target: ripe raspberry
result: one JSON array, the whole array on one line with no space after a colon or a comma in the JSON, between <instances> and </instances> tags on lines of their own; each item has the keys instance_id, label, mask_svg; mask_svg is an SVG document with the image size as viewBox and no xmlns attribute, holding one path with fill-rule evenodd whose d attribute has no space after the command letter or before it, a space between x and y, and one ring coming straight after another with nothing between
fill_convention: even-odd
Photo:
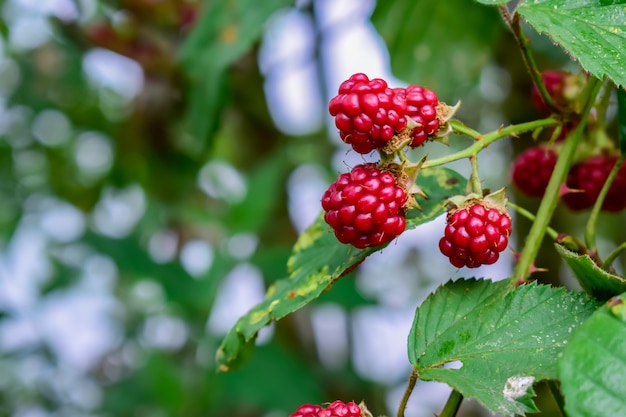
<instances>
[{"instance_id":1,"label":"ripe raspberry","mask_svg":"<svg viewBox=\"0 0 626 417\"><path fill-rule=\"evenodd\" d=\"M428 138L428 136L433 135L439 127L439 121L437 117L437 108L439 101L436 93L421 86L415 85L411 85L404 89L398 88L393 90L400 94L404 94L407 105L406 115L419 125L413 129L411 135L413 140L408 146L415 147L422 145Z\"/></svg>"},{"instance_id":2,"label":"ripe raspberry","mask_svg":"<svg viewBox=\"0 0 626 417\"><path fill-rule=\"evenodd\" d=\"M360 406L353 402L345 403L339 400L337 400L332 403L324 410L319 413L319 417L362 417L362 412Z\"/></svg>"},{"instance_id":3,"label":"ripe raspberry","mask_svg":"<svg viewBox=\"0 0 626 417\"><path fill-rule=\"evenodd\" d=\"M542 197L544 193L557 161L557 154L551 149L544 146L536 146L525 150L515 159L512 169L512 180L514 184L520 191L529 196L534 197Z\"/></svg>"},{"instance_id":4,"label":"ripe raspberry","mask_svg":"<svg viewBox=\"0 0 626 417\"><path fill-rule=\"evenodd\" d=\"M386 81L377 78L370 80L364 73L356 73L341 84L338 91L338 95L332 98L329 103L329 113L335 117L335 125L339 130L341 139L359 153L366 154L375 149L382 148L396 133L401 131L406 127L407 121L405 116L407 107L405 98L387 86Z\"/></svg>"},{"instance_id":5,"label":"ripe raspberry","mask_svg":"<svg viewBox=\"0 0 626 417\"><path fill-rule=\"evenodd\" d=\"M468 201L459 208L448 212L444 235L439 242L440 251L449 258L451 264L458 268L466 266L472 269L484 264L493 264L498 260L499 254L508 246L508 238L511 232L511 219L507 212L492 205L486 201L474 199Z\"/></svg>"},{"instance_id":6,"label":"ripe raspberry","mask_svg":"<svg viewBox=\"0 0 626 417\"><path fill-rule=\"evenodd\" d=\"M380 170L376 165L371 163L355 166L351 172L342 174L328 189L324 194L321 201L325 212L324 219L333 229L338 240L343 243L350 244L360 249L383 244L389 242L404 231L406 224L404 212L404 206L407 200L407 193L402 187L396 184L396 178L389 172Z\"/></svg>"},{"instance_id":7,"label":"ripe raspberry","mask_svg":"<svg viewBox=\"0 0 626 417\"><path fill-rule=\"evenodd\" d=\"M618 158L616 155L598 155L590 158L581 163L574 165L568 174L566 182L566 188L573 190L562 195L562 199L566 206L575 211L587 209L592 207L597 199L602 187ZM620 169L612 184L606 196L601 209L610 212L617 212L626 208L626 163ZM576 192L579 190L583 192Z\"/></svg>"},{"instance_id":8,"label":"ripe raspberry","mask_svg":"<svg viewBox=\"0 0 626 417\"><path fill-rule=\"evenodd\" d=\"M290 415L290 417L319 417L319 413L323 410L323 407L317 405L305 404L298 408L295 412Z\"/></svg>"}]
</instances>

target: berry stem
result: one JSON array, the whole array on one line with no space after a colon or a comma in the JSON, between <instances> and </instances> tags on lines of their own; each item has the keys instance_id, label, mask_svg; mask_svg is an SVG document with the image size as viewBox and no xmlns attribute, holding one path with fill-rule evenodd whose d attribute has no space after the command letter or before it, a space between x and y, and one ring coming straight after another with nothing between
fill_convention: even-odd
<instances>
[{"instance_id":1,"label":"berry stem","mask_svg":"<svg viewBox=\"0 0 626 417\"><path fill-rule=\"evenodd\" d=\"M518 205L508 200L506 205L511 208L517 213L530 220L535 223L537 217L529 211ZM546 232L552 240L556 241L558 237L558 232L549 226L546 228Z\"/></svg>"},{"instance_id":2,"label":"berry stem","mask_svg":"<svg viewBox=\"0 0 626 417\"><path fill-rule=\"evenodd\" d=\"M604 88L597 102L596 107L596 112L597 128L604 129L606 124L606 120L607 110L610 103L610 99L612 94L613 88L613 84L607 80L604 84Z\"/></svg>"},{"instance_id":3,"label":"berry stem","mask_svg":"<svg viewBox=\"0 0 626 417\"><path fill-rule=\"evenodd\" d=\"M453 390L450 395L439 417L455 417L460 407L461 403L463 399L463 395L457 390Z\"/></svg>"},{"instance_id":4,"label":"berry stem","mask_svg":"<svg viewBox=\"0 0 626 417\"><path fill-rule=\"evenodd\" d=\"M547 228L558 202L560 188L568 173L574 155L587 121L589 113L594 103L596 95L601 85L600 79L592 77L583 92L583 96L585 105L582 119L574 131L565 140L537 213L535 221L531 227L511 281L515 286L527 281L532 266Z\"/></svg>"},{"instance_id":5,"label":"berry stem","mask_svg":"<svg viewBox=\"0 0 626 417\"><path fill-rule=\"evenodd\" d=\"M611 170L593 206L588 219L585 232L585 241L586 247L591 251L596 251L595 227L606 196L624 161L625 155L622 153Z\"/></svg>"},{"instance_id":6,"label":"berry stem","mask_svg":"<svg viewBox=\"0 0 626 417\"><path fill-rule=\"evenodd\" d=\"M620 254L626 250L626 242L625 242L621 244L608 255L605 260L603 265L603 269L608 272L609 272L611 265L614 261Z\"/></svg>"},{"instance_id":7,"label":"berry stem","mask_svg":"<svg viewBox=\"0 0 626 417\"><path fill-rule=\"evenodd\" d=\"M408 403L411 394L416 384L418 378L418 374L416 369L414 368L410 374L408 384L401 401L397 413L397 417L404 417L404 412Z\"/></svg>"},{"instance_id":8,"label":"berry stem","mask_svg":"<svg viewBox=\"0 0 626 417\"><path fill-rule=\"evenodd\" d=\"M520 16L515 12L512 16L506 4L499 7L500 13L505 21L509 26L514 38L520 49L524 63L534 83L537 87L541 97L550 111L554 113L561 113L548 91L542 78L541 73L528 46L528 40L523 31L521 25Z\"/></svg>"},{"instance_id":9,"label":"berry stem","mask_svg":"<svg viewBox=\"0 0 626 417\"><path fill-rule=\"evenodd\" d=\"M470 178L471 190L472 192L482 196L482 189L478 173L477 155L471 155L469 158L471 166L471 170L472 170Z\"/></svg>"},{"instance_id":10,"label":"berry stem","mask_svg":"<svg viewBox=\"0 0 626 417\"><path fill-rule=\"evenodd\" d=\"M483 135L477 134L478 140L470 146L458 152L425 162L422 168L428 168L438 166L475 155L492 143L510 135L516 135L523 132L536 129L542 127L556 125L561 122L554 118L550 117L548 118L508 126ZM463 124L455 120L449 122L454 132L466 134Z\"/></svg>"},{"instance_id":11,"label":"berry stem","mask_svg":"<svg viewBox=\"0 0 626 417\"><path fill-rule=\"evenodd\" d=\"M480 133L475 130L468 127L461 122L457 120L450 120L449 123L455 133L464 134L476 140L480 140L482 136Z\"/></svg>"}]
</instances>

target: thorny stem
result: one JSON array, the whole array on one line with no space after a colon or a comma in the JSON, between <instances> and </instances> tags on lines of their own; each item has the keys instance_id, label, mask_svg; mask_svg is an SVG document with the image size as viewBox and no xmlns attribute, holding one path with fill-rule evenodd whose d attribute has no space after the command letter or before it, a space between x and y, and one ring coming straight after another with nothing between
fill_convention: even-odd
<instances>
[{"instance_id":1,"label":"thorny stem","mask_svg":"<svg viewBox=\"0 0 626 417\"><path fill-rule=\"evenodd\" d=\"M596 251L595 231L595 227L603 204L610 187L617 175L624 161L625 155L622 153L611 170L593 206L588 219L585 232L585 246L591 251Z\"/></svg>"},{"instance_id":2,"label":"thorny stem","mask_svg":"<svg viewBox=\"0 0 626 417\"><path fill-rule=\"evenodd\" d=\"M399 406L397 414L397 417L404 417L404 412L408 403L408 401L417 381L418 377L417 370L413 369L410 375L406 390L405 391Z\"/></svg>"},{"instance_id":3,"label":"thorny stem","mask_svg":"<svg viewBox=\"0 0 626 417\"><path fill-rule=\"evenodd\" d=\"M606 123L606 115L608 107L610 103L610 99L613 91L613 84L607 80L604 84L604 88L597 102L596 109L597 124L598 128L603 129Z\"/></svg>"},{"instance_id":4,"label":"thorny stem","mask_svg":"<svg viewBox=\"0 0 626 417\"><path fill-rule=\"evenodd\" d=\"M544 83L533 56L528 46L528 40L523 32L519 15L515 12L512 16L506 4L499 7L500 14L509 26L516 41L522 53L522 57L527 69L543 100L547 107L554 113L561 113L548 91Z\"/></svg>"},{"instance_id":5,"label":"thorny stem","mask_svg":"<svg viewBox=\"0 0 626 417\"><path fill-rule=\"evenodd\" d=\"M455 417L460 407L461 403L463 399L463 395L457 390L453 390L450 395L439 417Z\"/></svg>"},{"instance_id":6,"label":"thorny stem","mask_svg":"<svg viewBox=\"0 0 626 417\"><path fill-rule=\"evenodd\" d=\"M540 245L557 204L561 185L565 179L570 167L575 152L586 124L589 113L594 103L595 97L601 85L600 79L592 77L585 88L581 95L582 102L585 103L581 121L576 128L566 139L561 150L551 177L536 215L536 219L530 230L513 275L511 282L515 285L524 282L528 279L530 269L539 250Z\"/></svg>"},{"instance_id":7,"label":"thorny stem","mask_svg":"<svg viewBox=\"0 0 626 417\"><path fill-rule=\"evenodd\" d=\"M482 135L475 131L475 136L471 136L478 140L470 146L458 152L439 158L427 161L423 164L423 168L428 168L443 165L447 163L476 155L483 149L492 143L506 136L513 135L538 128L555 125L559 123L557 119L550 117L529 122L508 126L486 134ZM453 132L467 134L467 130L463 124L455 120L450 120L449 122Z\"/></svg>"},{"instance_id":8,"label":"thorny stem","mask_svg":"<svg viewBox=\"0 0 626 417\"><path fill-rule=\"evenodd\" d=\"M536 221L536 216L527 210L520 206L507 200L507 205L519 214L533 222ZM546 232L550 237L551 239L556 241L558 237L558 232L550 227L546 227Z\"/></svg>"},{"instance_id":9,"label":"thorny stem","mask_svg":"<svg viewBox=\"0 0 626 417\"><path fill-rule=\"evenodd\" d=\"M464 134L476 140L480 140L482 136L480 133L475 130L470 128L459 121L457 120L452 120L449 122L453 128L453 131L456 133Z\"/></svg>"},{"instance_id":10,"label":"thorny stem","mask_svg":"<svg viewBox=\"0 0 626 417\"><path fill-rule=\"evenodd\" d=\"M477 155L471 155L469 158L472 172L470 177L471 189L472 192L482 196L482 189L479 177L477 159Z\"/></svg>"},{"instance_id":11,"label":"thorny stem","mask_svg":"<svg viewBox=\"0 0 626 417\"><path fill-rule=\"evenodd\" d=\"M603 269L608 272L613 262L620 254L626 250L626 242L625 242L621 244L608 255L605 260L603 265Z\"/></svg>"}]
</instances>

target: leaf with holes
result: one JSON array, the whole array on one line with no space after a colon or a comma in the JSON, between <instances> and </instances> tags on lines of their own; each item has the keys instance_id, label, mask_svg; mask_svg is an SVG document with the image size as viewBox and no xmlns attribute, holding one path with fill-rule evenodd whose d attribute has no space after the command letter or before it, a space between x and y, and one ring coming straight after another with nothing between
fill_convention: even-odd
<instances>
[{"instance_id":1,"label":"leaf with holes","mask_svg":"<svg viewBox=\"0 0 626 417\"><path fill-rule=\"evenodd\" d=\"M493 282L488 280L462 279L444 285L426 299L417 311L409 337L409 357L420 379L438 381L447 383L466 397L477 399L494 413L509 415L536 411L532 386L537 381L556 378L556 358L567 343L572 331L594 312L596 305L586 294L568 292L564 289L534 284L524 285L511 290L509 281ZM460 361L462 365L454 369L445 366Z\"/></svg>"},{"instance_id":2,"label":"leaf with holes","mask_svg":"<svg viewBox=\"0 0 626 417\"><path fill-rule=\"evenodd\" d=\"M579 61L583 68L600 79L606 75L618 85L626 85L626 2L622 0L527 0L520 3L517 10L537 31L545 33L562 47L574 58Z\"/></svg>"},{"instance_id":3,"label":"leaf with holes","mask_svg":"<svg viewBox=\"0 0 626 417\"><path fill-rule=\"evenodd\" d=\"M243 363L254 347L254 341L259 330L273 320L277 320L305 306L331 287L335 281L352 270L370 254L382 249L382 247L360 250L337 241L332 230L320 216L298 239L288 263L289 277L278 281L268 289L265 300L254 307L235 324L223 341L217 355L220 370L228 371ZM430 168L421 170L416 183L429 198L417 197L422 211L412 210L407 213L407 229L412 229L437 217L445 212L444 205L446 200L454 195L464 193L467 180L455 171L445 168Z\"/></svg>"},{"instance_id":4,"label":"leaf with holes","mask_svg":"<svg viewBox=\"0 0 626 417\"><path fill-rule=\"evenodd\" d=\"M562 391L565 397L565 408L569 417L614 417L626 414L626 293L610 300L575 331L558 362L558 368Z\"/></svg>"}]
</instances>

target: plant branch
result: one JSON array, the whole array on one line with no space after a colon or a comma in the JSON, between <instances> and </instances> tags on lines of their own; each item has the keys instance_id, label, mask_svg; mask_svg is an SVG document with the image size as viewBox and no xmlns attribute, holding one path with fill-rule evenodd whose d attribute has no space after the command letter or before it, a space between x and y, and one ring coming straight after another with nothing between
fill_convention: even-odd
<instances>
[{"instance_id":1,"label":"plant branch","mask_svg":"<svg viewBox=\"0 0 626 417\"><path fill-rule=\"evenodd\" d=\"M586 226L585 235L585 244L589 251L596 251L595 226L607 194L624 161L625 155L622 153L611 170L593 206Z\"/></svg>"},{"instance_id":2,"label":"plant branch","mask_svg":"<svg viewBox=\"0 0 626 417\"><path fill-rule=\"evenodd\" d=\"M408 403L408 401L417 381L418 377L417 370L413 369L409 378L408 384L401 401L397 413L397 417L404 417L404 412Z\"/></svg>"},{"instance_id":3,"label":"plant branch","mask_svg":"<svg viewBox=\"0 0 626 417\"><path fill-rule=\"evenodd\" d=\"M571 165L572 160L586 124L589 113L594 103L596 95L601 85L599 78L591 77L582 95L585 105L582 119L576 128L565 140L553 172L536 215L536 219L531 227L512 278L513 285L517 285L527 280L532 265L539 250L540 245L557 204L561 185L565 179Z\"/></svg>"},{"instance_id":4,"label":"plant branch","mask_svg":"<svg viewBox=\"0 0 626 417\"><path fill-rule=\"evenodd\" d=\"M512 16L505 4L499 7L500 13L505 21L509 26L522 54L522 57L526 67L546 106L554 113L561 113L561 110L559 109L549 93L541 76L541 73L528 46L528 41L521 27L521 23L519 14L515 13Z\"/></svg>"},{"instance_id":5,"label":"plant branch","mask_svg":"<svg viewBox=\"0 0 626 417\"><path fill-rule=\"evenodd\" d=\"M507 136L516 134L542 127L551 126L560 123L557 119L550 117L529 122L513 125L498 129L485 135L480 135L477 131L473 137L478 140L470 146L458 152L425 162L423 168L433 167L443 165L450 162L476 155L483 149L492 143ZM449 123L454 132L467 134L467 128L461 123L452 119Z\"/></svg>"},{"instance_id":6,"label":"plant branch","mask_svg":"<svg viewBox=\"0 0 626 417\"><path fill-rule=\"evenodd\" d=\"M452 417L456 416L461 404L463 397L461 393L456 390L453 390L450 395L439 417Z\"/></svg>"},{"instance_id":7,"label":"plant branch","mask_svg":"<svg viewBox=\"0 0 626 417\"><path fill-rule=\"evenodd\" d=\"M527 210L522 207L517 205L518 204L513 203L509 200L506 204L516 212L526 218L534 222L536 221L536 216ZM549 235L552 240L556 241L558 237L558 232L548 226L546 229L546 233Z\"/></svg>"},{"instance_id":8,"label":"plant branch","mask_svg":"<svg viewBox=\"0 0 626 417\"><path fill-rule=\"evenodd\" d=\"M611 266L611 265L614 261L620 254L626 250L626 242L625 242L621 244L608 255L605 260L603 265L603 269L608 272Z\"/></svg>"}]
</instances>

